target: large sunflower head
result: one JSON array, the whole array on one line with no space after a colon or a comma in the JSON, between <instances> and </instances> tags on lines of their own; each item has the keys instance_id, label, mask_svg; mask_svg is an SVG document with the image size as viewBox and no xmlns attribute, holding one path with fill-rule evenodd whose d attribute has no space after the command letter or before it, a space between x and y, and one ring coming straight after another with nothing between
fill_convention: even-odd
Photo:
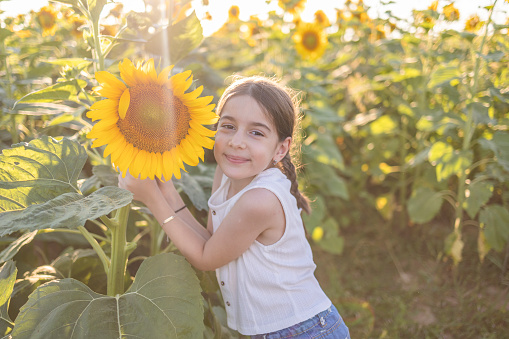
<instances>
[{"instance_id":1,"label":"large sunflower head","mask_svg":"<svg viewBox=\"0 0 509 339\"><path fill-rule=\"evenodd\" d=\"M293 39L296 45L297 52L304 58L312 61L322 56L326 48L328 42L326 34L320 26L316 24L308 23L301 23L297 28L297 32L293 35Z\"/></svg>"},{"instance_id":2,"label":"large sunflower head","mask_svg":"<svg viewBox=\"0 0 509 339\"><path fill-rule=\"evenodd\" d=\"M51 36L55 35L57 28L56 22L58 13L56 9L52 5L48 5L41 8L37 15L37 20L43 30L42 36Z\"/></svg>"},{"instance_id":3,"label":"large sunflower head","mask_svg":"<svg viewBox=\"0 0 509 339\"><path fill-rule=\"evenodd\" d=\"M203 90L203 86L185 94L193 82L191 71L187 71L168 77L173 66L166 67L158 74L151 59L145 63L140 62L135 66L128 58L118 64L122 81L107 71L96 72L95 76L100 85L95 91L106 99L94 103L87 115L93 121L100 119L88 134L88 138L95 139L91 147L105 146L104 157L111 155L112 163L125 175L128 169L133 176L143 179L157 177L169 180L173 175L180 179L180 169L185 170L184 163L195 167L204 156L204 148L212 149L214 142L211 138L216 133L203 126L213 124L219 119L213 111L212 96L199 97Z\"/></svg>"}]
</instances>

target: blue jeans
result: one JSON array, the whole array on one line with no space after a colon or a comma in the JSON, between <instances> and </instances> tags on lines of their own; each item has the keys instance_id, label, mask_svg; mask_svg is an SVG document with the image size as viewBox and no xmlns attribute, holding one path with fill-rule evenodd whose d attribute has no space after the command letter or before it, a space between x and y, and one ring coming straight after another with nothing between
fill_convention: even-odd
<instances>
[{"instance_id":1,"label":"blue jeans","mask_svg":"<svg viewBox=\"0 0 509 339\"><path fill-rule=\"evenodd\" d=\"M251 339L277 339L288 338L311 339L350 339L349 330L333 304L331 307L309 319L300 323L284 329L274 332L252 336Z\"/></svg>"}]
</instances>

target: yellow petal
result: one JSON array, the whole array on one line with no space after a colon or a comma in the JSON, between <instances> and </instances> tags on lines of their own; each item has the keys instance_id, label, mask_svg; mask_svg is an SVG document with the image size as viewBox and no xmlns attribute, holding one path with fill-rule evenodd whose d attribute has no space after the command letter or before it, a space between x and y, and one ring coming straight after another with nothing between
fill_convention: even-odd
<instances>
[{"instance_id":1,"label":"yellow petal","mask_svg":"<svg viewBox=\"0 0 509 339\"><path fill-rule=\"evenodd\" d=\"M191 128L198 132L200 134L205 136L209 136L211 137L215 135L216 131L213 131L206 128L200 124L192 120L189 123Z\"/></svg>"},{"instance_id":2,"label":"yellow petal","mask_svg":"<svg viewBox=\"0 0 509 339\"><path fill-rule=\"evenodd\" d=\"M106 71L99 71L95 73L95 77L98 82L104 86L105 85L106 85L113 88L117 88L121 90L122 91L126 88L125 84L112 74Z\"/></svg>"},{"instance_id":3,"label":"yellow petal","mask_svg":"<svg viewBox=\"0 0 509 339\"><path fill-rule=\"evenodd\" d=\"M168 81L168 76L170 72L173 68L175 66L171 65L169 66L164 68L160 73L157 79L157 83L160 85L162 85Z\"/></svg>"},{"instance_id":4,"label":"yellow petal","mask_svg":"<svg viewBox=\"0 0 509 339\"><path fill-rule=\"evenodd\" d=\"M90 109L93 110L102 110L117 109L118 105L118 100L108 99L103 99L105 100L98 101L91 105Z\"/></svg>"},{"instance_id":5,"label":"yellow petal","mask_svg":"<svg viewBox=\"0 0 509 339\"><path fill-rule=\"evenodd\" d=\"M115 163L120 169L123 173L126 172L126 171L130 164L135 154L134 153L134 148L131 143L126 142L126 145L122 153Z\"/></svg>"},{"instance_id":6,"label":"yellow petal","mask_svg":"<svg viewBox=\"0 0 509 339\"><path fill-rule=\"evenodd\" d=\"M119 102L119 106L118 113L120 118L123 119L125 118L130 102L130 94L129 89L126 89L122 95Z\"/></svg>"},{"instance_id":7,"label":"yellow petal","mask_svg":"<svg viewBox=\"0 0 509 339\"><path fill-rule=\"evenodd\" d=\"M192 108L197 107L203 107L207 105L213 100L213 96L208 96L204 97L201 97L194 100L190 102L186 103L187 106Z\"/></svg>"},{"instance_id":8,"label":"yellow petal","mask_svg":"<svg viewBox=\"0 0 509 339\"><path fill-rule=\"evenodd\" d=\"M145 65L145 71L152 81L153 82L157 82L157 73L154 66L154 61L153 59L149 59L147 63Z\"/></svg>"},{"instance_id":9,"label":"yellow petal","mask_svg":"<svg viewBox=\"0 0 509 339\"><path fill-rule=\"evenodd\" d=\"M161 178L163 173L163 156L160 152L156 153L155 154L157 161L157 163L155 171L155 176L159 178Z\"/></svg>"},{"instance_id":10,"label":"yellow petal","mask_svg":"<svg viewBox=\"0 0 509 339\"><path fill-rule=\"evenodd\" d=\"M195 151L191 144L190 144L188 140L184 139L180 143L177 147L179 150L183 161L191 166L196 166L199 162L199 160L195 153Z\"/></svg>"},{"instance_id":11,"label":"yellow petal","mask_svg":"<svg viewBox=\"0 0 509 339\"><path fill-rule=\"evenodd\" d=\"M113 152L115 151L123 145L124 145L125 148L125 141L123 137L117 137L110 143L109 143L105 149L103 156L103 157L107 157L108 156Z\"/></svg>"},{"instance_id":12,"label":"yellow petal","mask_svg":"<svg viewBox=\"0 0 509 339\"><path fill-rule=\"evenodd\" d=\"M175 75L170 78L170 80L171 88L176 96L181 97L182 97L184 92L190 86L192 82L192 77L190 82L186 82L186 78L187 79L191 76L192 72L189 70Z\"/></svg>"},{"instance_id":13,"label":"yellow petal","mask_svg":"<svg viewBox=\"0 0 509 339\"><path fill-rule=\"evenodd\" d=\"M130 87L136 86L138 82L134 72L135 71L135 67L134 66L130 60L125 58L123 61L119 63L119 65L120 75L123 81Z\"/></svg>"},{"instance_id":14,"label":"yellow petal","mask_svg":"<svg viewBox=\"0 0 509 339\"><path fill-rule=\"evenodd\" d=\"M129 170L131 174L135 177L141 176L140 175L144 168L147 161L147 155L146 157L147 152L143 150L139 150L138 154L136 156L132 162Z\"/></svg>"},{"instance_id":15,"label":"yellow petal","mask_svg":"<svg viewBox=\"0 0 509 339\"><path fill-rule=\"evenodd\" d=\"M186 100L194 100L199 97L199 96L202 92L204 87L202 86L199 87L193 91L189 93L185 94L184 93L183 99Z\"/></svg>"},{"instance_id":16,"label":"yellow petal","mask_svg":"<svg viewBox=\"0 0 509 339\"><path fill-rule=\"evenodd\" d=\"M170 151L167 151L163 153L163 160L162 158L163 165L162 163L163 169L163 174L165 181L171 180L171 179L173 175L174 163L174 159L173 159Z\"/></svg>"}]
</instances>

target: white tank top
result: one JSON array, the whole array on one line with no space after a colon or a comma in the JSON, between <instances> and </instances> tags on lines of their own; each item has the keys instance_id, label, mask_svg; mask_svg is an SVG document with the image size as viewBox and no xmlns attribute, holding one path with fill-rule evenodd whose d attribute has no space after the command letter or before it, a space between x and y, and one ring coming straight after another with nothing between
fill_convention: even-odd
<instances>
[{"instance_id":1,"label":"white tank top","mask_svg":"<svg viewBox=\"0 0 509 339\"><path fill-rule=\"evenodd\" d=\"M208 205L212 212L212 220L214 233L220 226L222 221L243 193L254 188L264 188L274 193L281 203L285 214L286 226L283 236L275 244L265 245L256 241L237 259L215 270L225 304L228 326L244 335L262 334L287 328L310 318L331 306L331 301L324 293L314 275L315 265L313 260L311 248L306 238L299 209L295 198L290 192L291 183L279 169L271 168L262 172L253 179L251 183L230 199L226 199L231 181L224 174L220 186L209 199Z\"/></svg>"}]
</instances>

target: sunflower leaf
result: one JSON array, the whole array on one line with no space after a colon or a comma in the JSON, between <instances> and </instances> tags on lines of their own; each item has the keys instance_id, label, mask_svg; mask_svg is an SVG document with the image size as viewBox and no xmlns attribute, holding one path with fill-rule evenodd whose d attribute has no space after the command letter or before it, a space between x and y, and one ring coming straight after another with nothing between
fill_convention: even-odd
<instances>
[{"instance_id":1,"label":"sunflower leaf","mask_svg":"<svg viewBox=\"0 0 509 339\"><path fill-rule=\"evenodd\" d=\"M37 231L31 231L33 232L28 232L24 234L12 242L4 249L0 253L0 264L5 262L13 258L18 252L22 247L32 242L36 235L37 235Z\"/></svg>"},{"instance_id":2,"label":"sunflower leaf","mask_svg":"<svg viewBox=\"0 0 509 339\"><path fill-rule=\"evenodd\" d=\"M50 282L40 287L30 295L28 302L20 309L12 335L18 339L37 337L67 338L71 337L82 338L118 338L122 337L153 338L198 338L203 336L203 306L200 285L194 271L183 257L170 253L147 258L140 267L133 284L125 294L112 297L96 293L79 281L72 279L63 279Z\"/></svg>"},{"instance_id":3,"label":"sunflower leaf","mask_svg":"<svg viewBox=\"0 0 509 339\"><path fill-rule=\"evenodd\" d=\"M88 219L94 219L100 217L128 204L132 201L132 193L117 187L110 186L99 189L86 197L78 193L66 193L41 204L29 206L23 210L9 211L0 214L0 237L16 231L25 230L31 231L49 228L75 228L79 226L83 226Z\"/></svg>"},{"instance_id":4,"label":"sunflower leaf","mask_svg":"<svg viewBox=\"0 0 509 339\"><path fill-rule=\"evenodd\" d=\"M16 105L20 103L39 102L48 102L61 101L66 100L77 101L78 89L80 88L84 88L87 84L85 80L77 79L72 80L58 83L40 90L35 91L30 93L26 95L20 99L15 103L14 108L16 108Z\"/></svg>"},{"instance_id":5,"label":"sunflower leaf","mask_svg":"<svg viewBox=\"0 0 509 339\"><path fill-rule=\"evenodd\" d=\"M22 143L14 145L9 149L4 149L0 158L0 212L5 211L21 209L31 205L45 202L58 196L63 193L78 192L77 180L87 159L86 150L78 143L65 138L59 141L47 136L42 138L33 140L29 143Z\"/></svg>"},{"instance_id":6,"label":"sunflower leaf","mask_svg":"<svg viewBox=\"0 0 509 339\"><path fill-rule=\"evenodd\" d=\"M14 285L16 279L17 269L13 261L9 259L0 269L0 333L3 335L9 334L12 331L13 323L9 316L8 312L9 304L13 289Z\"/></svg>"}]
</instances>

